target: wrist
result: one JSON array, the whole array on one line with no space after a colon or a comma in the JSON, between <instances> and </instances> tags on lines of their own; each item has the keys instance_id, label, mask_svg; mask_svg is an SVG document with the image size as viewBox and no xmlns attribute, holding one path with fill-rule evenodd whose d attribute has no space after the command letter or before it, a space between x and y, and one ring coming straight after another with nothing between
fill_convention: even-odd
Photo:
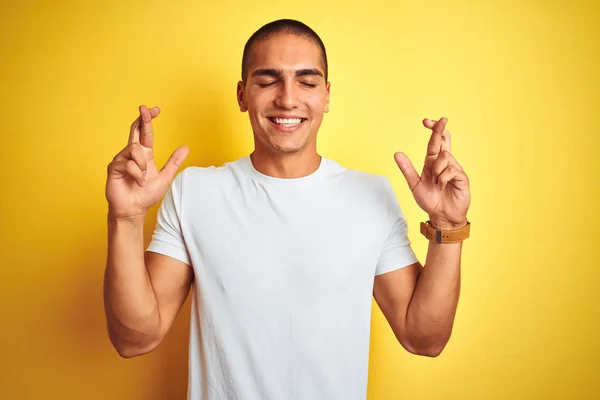
<instances>
[{"instance_id":1,"label":"wrist","mask_svg":"<svg viewBox=\"0 0 600 400\"><path fill-rule=\"evenodd\" d=\"M430 217L429 221L431 226L437 229L444 230L456 230L465 227L467 224L467 220L465 217L464 221L457 222L453 222L443 219L432 217Z\"/></svg>"},{"instance_id":2,"label":"wrist","mask_svg":"<svg viewBox=\"0 0 600 400\"><path fill-rule=\"evenodd\" d=\"M133 227L140 226L144 226L145 214L134 215L130 216L122 216L116 215L109 211L107 216L108 224L114 226L122 226L124 225Z\"/></svg>"}]
</instances>

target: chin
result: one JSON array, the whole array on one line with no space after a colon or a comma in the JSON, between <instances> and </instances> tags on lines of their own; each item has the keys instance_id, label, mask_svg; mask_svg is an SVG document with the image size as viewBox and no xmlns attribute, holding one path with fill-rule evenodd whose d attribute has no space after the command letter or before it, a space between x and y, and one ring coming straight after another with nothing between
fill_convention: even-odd
<instances>
[{"instance_id":1,"label":"chin","mask_svg":"<svg viewBox=\"0 0 600 400\"><path fill-rule=\"evenodd\" d=\"M269 151L281 154L291 154L296 153L303 150L308 146L309 138L307 137L290 137L284 138L276 134L277 135L268 135L261 140L260 139L261 145L265 146L271 150Z\"/></svg>"},{"instance_id":2,"label":"chin","mask_svg":"<svg viewBox=\"0 0 600 400\"><path fill-rule=\"evenodd\" d=\"M312 137L311 126L308 125L294 132L289 133L285 133L273 128L270 123L264 124L254 123L253 126L255 146L259 146L268 153L274 153L283 155L297 153L306 149L309 145Z\"/></svg>"},{"instance_id":3,"label":"chin","mask_svg":"<svg viewBox=\"0 0 600 400\"><path fill-rule=\"evenodd\" d=\"M282 153L287 154L296 153L302 150L306 147L305 144L290 143L286 143L284 144L273 144L272 146L278 153Z\"/></svg>"}]
</instances>

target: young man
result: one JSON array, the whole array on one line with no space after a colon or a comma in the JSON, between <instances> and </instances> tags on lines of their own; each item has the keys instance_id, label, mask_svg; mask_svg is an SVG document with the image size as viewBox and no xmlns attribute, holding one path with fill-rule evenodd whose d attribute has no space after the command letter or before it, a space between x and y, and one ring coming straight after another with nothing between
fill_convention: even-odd
<instances>
[{"instance_id":1,"label":"young man","mask_svg":"<svg viewBox=\"0 0 600 400\"><path fill-rule=\"evenodd\" d=\"M371 299L373 295L402 346L414 354L435 357L442 351L450 337L459 294L461 242L468 234L467 210L471 201L467 176L450 153L450 133L445 129L446 119L423 121L432 131L421 176L403 153L394 156L419 206L429 215L430 224L422 226L422 232L431 240L424 269L416 258L407 236L407 224L387 178L345 168L317 153L316 138L324 113L328 111L330 89L325 48L316 33L300 22L283 19L264 26L249 39L243 54L242 78L237 89L240 111L248 112L255 139L254 153L219 167L202 168L190 167L176 173L189 151L184 147L177 149L160 172L154 162L152 119L160 113L158 108L139 107L140 115L131 128L128 146L109 164L106 191L109 208L109 244L105 283L105 305L110 339L121 356L134 357L151 351L161 343L192 287L189 387L189 399L357 399L366 397ZM162 199L156 229L147 252L143 251L143 222L148 209Z\"/></svg>"}]
</instances>

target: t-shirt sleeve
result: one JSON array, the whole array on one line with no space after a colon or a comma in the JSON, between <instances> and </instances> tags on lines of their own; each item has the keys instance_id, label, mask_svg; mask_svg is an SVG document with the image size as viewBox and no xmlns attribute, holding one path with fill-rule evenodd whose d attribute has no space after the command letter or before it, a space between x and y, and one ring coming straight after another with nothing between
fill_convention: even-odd
<instances>
[{"instance_id":1,"label":"t-shirt sleeve","mask_svg":"<svg viewBox=\"0 0 600 400\"><path fill-rule=\"evenodd\" d=\"M391 228L376 267L375 275L383 274L416 263L418 260L410 245L410 241L408 237L408 225L389 180L384 178L383 198L386 215L388 222L387 226L391 226Z\"/></svg>"},{"instance_id":2,"label":"t-shirt sleeve","mask_svg":"<svg viewBox=\"0 0 600 400\"><path fill-rule=\"evenodd\" d=\"M191 265L189 254L183 237L181 220L182 210L182 183L185 169L175 177L162 201L157 214L157 223L150 243L147 250L165 255L174 258L187 264Z\"/></svg>"}]
</instances>

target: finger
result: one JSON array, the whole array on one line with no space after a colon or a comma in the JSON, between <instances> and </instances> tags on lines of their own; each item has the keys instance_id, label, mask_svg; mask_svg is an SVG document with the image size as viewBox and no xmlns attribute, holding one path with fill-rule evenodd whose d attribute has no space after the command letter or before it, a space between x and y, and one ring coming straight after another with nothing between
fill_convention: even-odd
<instances>
[{"instance_id":1,"label":"finger","mask_svg":"<svg viewBox=\"0 0 600 400\"><path fill-rule=\"evenodd\" d=\"M159 115L160 111L159 107L154 107L150 110L145 106L139 106L140 116L140 143L144 146L149 148L153 148L153 140L154 134L153 130L152 119Z\"/></svg>"},{"instance_id":2,"label":"finger","mask_svg":"<svg viewBox=\"0 0 600 400\"><path fill-rule=\"evenodd\" d=\"M452 155L451 153L446 151L442 151L439 156L434 163L431 169L431 174L434 184L438 184L438 178L441 173L445 169L450 166L460 171L464 171L462 167Z\"/></svg>"},{"instance_id":3,"label":"finger","mask_svg":"<svg viewBox=\"0 0 600 400\"><path fill-rule=\"evenodd\" d=\"M172 154L169 159L163 167L160 172L161 177L166 180L170 183L174 178L179 168L189 153L189 148L183 146L176 149Z\"/></svg>"},{"instance_id":4,"label":"finger","mask_svg":"<svg viewBox=\"0 0 600 400\"><path fill-rule=\"evenodd\" d=\"M126 147L119 153L115 156L114 160L118 161L122 161L133 160L144 173L147 168L147 161L141 144L136 142L131 144Z\"/></svg>"},{"instance_id":5,"label":"finger","mask_svg":"<svg viewBox=\"0 0 600 400\"><path fill-rule=\"evenodd\" d=\"M451 151L451 137L450 132L446 129L444 129L442 133L442 150ZM423 124L426 128L431 129L433 128L438 121L429 119L423 119Z\"/></svg>"},{"instance_id":6,"label":"finger","mask_svg":"<svg viewBox=\"0 0 600 400\"><path fill-rule=\"evenodd\" d=\"M135 142L139 142L139 135L140 117L137 117L132 124L130 128L130 132L128 141L128 145Z\"/></svg>"},{"instance_id":7,"label":"finger","mask_svg":"<svg viewBox=\"0 0 600 400\"><path fill-rule=\"evenodd\" d=\"M451 152L451 138L450 133L447 129L443 129L445 130L442 133L442 150L447 150L445 151Z\"/></svg>"},{"instance_id":8,"label":"finger","mask_svg":"<svg viewBox=\"0 0 600 400\"><path fill-rule=\"evenodd\" d=\"M439 120L432 128L432 134L429 141L427 151L427 157L435 159L439 154L441 150L442 136L442 132L444 131L447 120L445 117Z\"/></svg>"},{"instance_id":9,"label":"finger","mask_svg":"<svg viewBox=\"0 0 600 400\"><path fill-rule=\"evenodd\" d=\"M393 156L399 168L403 174L411 191L416 187L420 180L420 178L416 170L409 159L404 153L398 152Z\"/></svg>"},{"instance_id":10,"label":"finger","mask_svg":"<svg viewBox=\"0 0 600 400\"><path fill-rule=\"evenodd\" d=\"M132 144L128 145L116 155L113 159L113 161L119 161L126 160L130 159L130 155L132 150L131 147L131 145Z\"/></svg>"},{"instance_id":11,"label":"finger","mask_svg":"<svg viewBox=\"0 0 600 400\"><path fill-rule=\"evenodd\" d=\"M449 160L445 152L441 152L439 157L435 160L431 168L431 178L434 184L438 185L438 178L441 173L447 168L449 164Z\"/></svg>"},{"instance_id":12,"label":"finger","mask_svg":"<svg viewBox=\"0 0 600 400\"><path fill-rule=\"evenodd\" d=\"M131 126L130 131L128 143L129 144L140 141L141 123L141 116L138 116ZM156 106L149 110L151 118L154 118L160 114L160 109ZM143 107L147 110L146 106L140 106L140 108Z\"/></svg>"},{"instance_id":13,"label":"finger","mask_svg":"<svg viewBox=\"0 0 600 400\"><path fill-rule=\"evenodd\" d=\"M461 190L468 188L468 178L464 172L451 165L450 165L439 175L437 187L441 191L445 190L448 185L454 186L456 189Z\"/></svg>"},{"instance_id":14,"label":"finger","mask_svg":"<svg viewBox=\"0 0 600 400\"><path fill-rule=\"evenodd\" d=\"M133 160L117 160L119 161L114 161L108 166L109 175L116 174L123 176L128 176L132 178L140 186L145 186L145 178L142 172L137 165Z\"/></svg>"},{"instance_id":15,"label":"finger","mask_svg":"<svg viewBox=\"0 0 600 400\"><path fill-rule=\"evenodd\" d=\"M144 174L137 164L132 160L128 160L126 163L126 170L129 176L130 176L136 181L139 186L144 186L145 184L145 176Z\"/></svg>"},{"instance_id":16,"label":"finger","mask_svg":"<svg viewBox=\"0 0 600 400\"><path fill-rule=\"evenodd\" d=\"M423 124L426 128L431 129L432 129L435 124L436 123L439 121L425 118L423 121Z\"/></svg>"},{"instance_id":17,"label":"finger","mask_svg":"<svg viewBox=\"0 0 600 400\"><path fill-rule=\"evenodd\" d=\"M130 156L131 160L133 160L142 172L146 175L147 167L147 163L145 155L141 144L135 142L131 147L131 151Z\"/></svg>"},{"instance_id":18,"label":"finger","mask_svg":"<svg viewBox=\"0 0 600 400\"><path fill-rule=\"evenodd\" d=\"M460 165L452 155L450 152L443 150L432 166L431 170L434 183L438 183L437 182L436 178L441 174L443 170L450 166L457 169L457 170L462 171L462 167Z\"/></svg>"}]
</instances>

